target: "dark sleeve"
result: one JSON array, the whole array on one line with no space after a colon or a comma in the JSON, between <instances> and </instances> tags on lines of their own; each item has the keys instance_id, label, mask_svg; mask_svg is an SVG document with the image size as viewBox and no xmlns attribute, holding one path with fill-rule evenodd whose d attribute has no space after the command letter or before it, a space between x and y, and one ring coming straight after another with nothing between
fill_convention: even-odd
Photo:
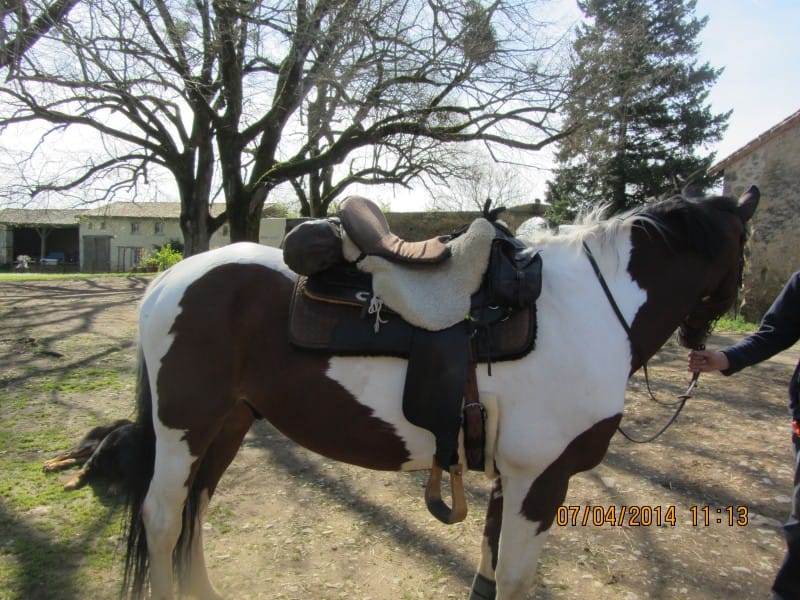
<instances>
[{"instance_id":1,"label":"dark sleeve","mask_svg":"<svg viewBox=\"0 0 800 600\"><path fill-rule=\"evenodd\" d=\"M721 373L730 375L744 368L758 363L769 358L794 344L800 337L800 272L794 273L763 318L758 330L734 345L721 350L728 358L731 366Z\"/></svg>"}]
</instances>

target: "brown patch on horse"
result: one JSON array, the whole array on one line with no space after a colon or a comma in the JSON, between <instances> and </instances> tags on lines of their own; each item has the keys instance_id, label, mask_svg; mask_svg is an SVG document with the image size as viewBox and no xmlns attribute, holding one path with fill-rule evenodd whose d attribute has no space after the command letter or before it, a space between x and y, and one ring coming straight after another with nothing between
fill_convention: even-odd
<instances>
[{"instance_id":1,"label":"brown patch on horse","mask_svg":"<svg viewBox=\"0 0 800 600\"><path fill-rule=\"evenodd\" d=\"M396 434L392 425L373 416L372 409L361 404L344 388L326 375L331 356L327 354L303 352L289 345L287 328L289 305L294 282L281 273L256 264L236 264L216 267L188 286L180 303L181 309L170 330L173 341L160 366L157 378L158 417L167 427L184 430L192 455L201 456L234 415L242 416L241 404L246 404L255 415L266 418L289 438L318 453L334 459L375 469L398 470L409 457L404 443Z\"/></svg>"},{"instance_id":2,"label":"brown patch on horse","mask_svg":"<svg viewBox=\"0 0 800 600\"><path fill-rule=\"evenodd\" d=\"M601 462L607 451L610 440L616 430L622 416L618 414L600 421L582 433L571 442L557 459L546 468L533 483L522 505L521 512L527 520L540 522L537 533L548 530L554 521L558 507L565 500L569 479L573 474L591 469Z\"/></svg>"},{"instance_id":3,"label":"brown patch on horse","mask_svg":"<svg viewBox=\"0 0 800 600\"><path fill-rule=\"evenodd\" d=\"M635 226L632 230L633 249L628 268L632 278L647 294L647 300L640 308L631 324L632 340L632 357L631 372L635 371L657 352L675 329L675 323L692 310L698 300L698 290L706 286L706 270L700 258L687 257L678 261L666 244L657 246L648 238L657 235Z\"/></svg>"},{"instance_id":4,"label":"brown patch on horse","mask_svg":"<svg viewBox=\"0 0 800 600\"><path fill-rule=\"evenodd\" d=\"M708 332L708 326L734 303L739 282L741 254L746 232L742 218L737 212L735 199L719 197L704 200L691 200L677 198L654 206L642 213L661 225L656 226L644 219L631 228L632 250L628 270L633 280L647 292L647 300L637 313L632 324L632 373L653 356L674 331L674 322L692 326L681 332L690 336L684 340L696 345L702 343ZM691 314L691 323L685 319Z\"/></svg>"},{"instance_id":5,"label":"brown patch on horse","mask_svg":"<svg viewBox=\"0 0 800 600\"><path fill-rule=\"evenodd\" d=\"M502 489L501 479L497 478L494 483L490 494L484 526L483 534L490 548L492 560L492 570L496 571L499 552L499 541L502 523L503 494Z\"/></svg>"}]
</instances>

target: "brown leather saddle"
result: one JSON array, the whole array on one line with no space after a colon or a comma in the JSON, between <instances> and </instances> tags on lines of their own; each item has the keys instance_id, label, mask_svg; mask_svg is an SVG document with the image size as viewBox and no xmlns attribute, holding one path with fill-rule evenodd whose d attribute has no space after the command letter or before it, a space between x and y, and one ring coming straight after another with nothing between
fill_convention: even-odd
<instances>
[{"instance_id":1,"label":"brown leather saddle","mask_svg":"<svg viewBox=\"0 0 800 600\"><path fill-rule=\"evenodd\" d=\"M374 298L371 275L358 270L357 262L366 256L379 256L410 268L433 269L451 256L449 242L461 233L409 243L390 232L388 223L378 207L363 197L346 198L337 217L306 222L289 232L284 242L284 256L288 266L300 274L291 302L289 330L290 342L298 348L342 355L377 355L402 357L409 360L403 395L403 411L408 421L431 431L437 440L432 472L426 491L426 502L433 515L449 524L463 519L466 514L458 452L458 437L463 424L468 468L483 470L483 420L486 415L479 403L475 371L476 364L494 362L521 358L534 348L536 331L535 301L541 286L541 259L537 253L514 238L501 224L495 223L496 232L480 287L471 295L469 312L464 319L442 330L432 331L411 325L387 305L378 316L379 326L367 310ZM452 509L441 500L439 488L442 470L450 471L453 494ZM341 251L341 235L346 235L362 252L355 262L345 262Z\"/></svg>"}]
</instances>

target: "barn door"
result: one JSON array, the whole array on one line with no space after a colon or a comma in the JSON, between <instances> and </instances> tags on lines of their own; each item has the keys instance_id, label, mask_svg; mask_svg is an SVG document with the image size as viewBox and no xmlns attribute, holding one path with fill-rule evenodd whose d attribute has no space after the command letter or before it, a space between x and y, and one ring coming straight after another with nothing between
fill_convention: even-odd
<instances>
[{"instance_id":1,"label":"barn door","mask_svg":"<svg viewBox=\"0 0 800 600\"><path fill-rule=\"evenodd\" d=\"M83 271L91 273L110 272L111 268L110 236L85 236L83 239L84 250Z\"/></svg>"}]
</instances>

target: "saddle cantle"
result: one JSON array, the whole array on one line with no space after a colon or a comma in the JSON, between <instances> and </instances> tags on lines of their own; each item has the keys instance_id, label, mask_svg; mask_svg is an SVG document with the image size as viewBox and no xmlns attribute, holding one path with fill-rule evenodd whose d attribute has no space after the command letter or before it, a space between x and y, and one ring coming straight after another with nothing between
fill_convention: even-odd
<instances>
[{"instance_id":1,"label":"saddle cantle","mask_svg":"<svg viewBox=\"0 0 800 600\"><path fill-rule=\"evenodd\" d=\"M434 516L450 524L466 517L459 459L459 431L462 425L462 405L466 405L464 421L468 467L483 469L482 441L485 437L482 426L474 368L476 363L518 359L534 349L536 329L535 301L541 288L541 258L537 252L513 237L504 226L481 217L458 233L421 242L407 242L392 234L380 209L365 198L352 197L343 201L343 211L336 217L304 223L288 234L283 248L287 265L301 273L291 299L289 341L298 348L342 355L380 355L406 358L408 365L403 395L403 410L407 420L434 433L436 444L432 473L426 491L426 503ZM441 501L439 486L442 470L450 471L453 494L452 509ZM310 252L304 257L305 240L309 237Z\"/></svg>"}]
</instances>

